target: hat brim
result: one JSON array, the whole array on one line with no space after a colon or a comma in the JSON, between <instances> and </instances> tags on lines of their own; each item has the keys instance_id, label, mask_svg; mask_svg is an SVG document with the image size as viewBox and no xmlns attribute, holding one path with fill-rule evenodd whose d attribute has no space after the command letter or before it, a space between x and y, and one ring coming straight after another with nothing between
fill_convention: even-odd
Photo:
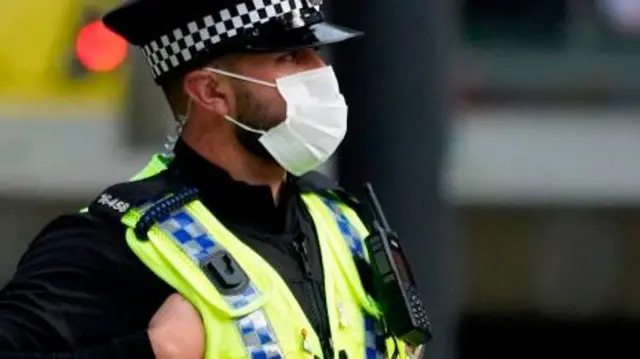
<instances>
[{"instance_id":1,"label":"hat brim","mask_svg":"<svg viewBox=\"0 0 640 359\"><path fill-rule=\"evenodd\" d=\"M364 36L363 32L336 25L328 22L322 22L297 30L290 30L285 33L281 33L276 36L262 36L254 39L249 38L240 46L241 50L249 52L282 52L305 48L321 47L327 45L335 44L359 37Z\"/></svg>"}]
</instances>

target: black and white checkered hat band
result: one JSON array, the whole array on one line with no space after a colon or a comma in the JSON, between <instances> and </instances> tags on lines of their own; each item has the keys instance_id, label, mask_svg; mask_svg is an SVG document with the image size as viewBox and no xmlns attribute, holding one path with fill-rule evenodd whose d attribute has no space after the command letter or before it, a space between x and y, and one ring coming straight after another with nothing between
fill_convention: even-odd
<instances>
[{"instance_id":1,"label":"black and white checkered hat band","mask_svg":"<svg viewBox=\"0 0 640 359\"><path fill-rule=\"evenodd\" d=\"M238 30L250 28L295 10L302 9L304 0L247 0L245 3L241 3L232 8L222 10L218 12L193 21L141 47L143 53L152 71L154 79L193 59L197 53L203 50L209 45L215 44L238 35Z\"/></svg>"}]
</instances>

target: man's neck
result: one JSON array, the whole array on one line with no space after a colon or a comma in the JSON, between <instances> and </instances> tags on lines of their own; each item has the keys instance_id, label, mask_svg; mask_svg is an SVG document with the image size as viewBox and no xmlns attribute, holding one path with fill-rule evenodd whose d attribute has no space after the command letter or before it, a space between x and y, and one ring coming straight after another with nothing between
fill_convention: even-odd
<instances>
[{"instance_id":1,"label":"man's neck","mask_svg":"<svg viewBox=\"0 0 640 359\"><path fill-rule=\"evenodd\" d=\"M218 141L207 136L193 135L186 131L184 132L182 138L185 143L201 156L211 163L227 171L234 180L247 183L251 185L262 185L270 187L273 195L274 201L278 203L280 190L286 178L286 171L276 164L260 159L252 155L242 148L227 141Z\"/></svg>"}]
</instances>

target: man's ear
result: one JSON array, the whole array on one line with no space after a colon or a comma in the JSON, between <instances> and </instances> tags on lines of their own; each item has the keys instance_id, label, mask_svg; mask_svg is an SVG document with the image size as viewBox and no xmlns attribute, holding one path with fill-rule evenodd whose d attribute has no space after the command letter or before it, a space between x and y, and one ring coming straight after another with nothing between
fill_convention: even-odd
<instances>
[{"instance_id":1,"label":"man's ear","mask_svg":"<svg viewBox=\"0 0 640 359\"><path fill-rule=\"evenodd\" d=\"M184 92L190 97L194 104L206 109L221 116L228 115L230 107L229 100L233 98L232 94L232 90L228 82L224 81L220 75L204 70L196 70L187 74L184 79Z\"/></svg>"}]
</instances>

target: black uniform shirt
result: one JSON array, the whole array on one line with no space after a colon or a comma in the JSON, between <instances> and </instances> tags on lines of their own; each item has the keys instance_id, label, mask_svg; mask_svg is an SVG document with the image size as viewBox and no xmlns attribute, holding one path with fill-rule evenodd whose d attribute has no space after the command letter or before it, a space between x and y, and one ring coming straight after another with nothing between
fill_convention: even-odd
<instances>
[{"instance_id":1,"label":"black uniform shirt","mask_svg":"<svg viewBox=\"0 0 640 359\"><path fill-rule=\"evenodd\" d=\"M89 214L74 214L57 218L38 235L20 261L15 276L0 293L0 353L24 353L20 355L0 354L0 358L154 358L146 331L150 319L163 302L174 290L145 267L129 249L124 238L124 225ZM176 148L176 157L169 170L199 189L202 202L222 223L273 266L287 283L315 329L325 342L329 336L320 253L312 221L299 195L304 192L330 189L332 184L327 178L316 176L289 179L283 187L279 204L275 206L269 186L251 186L234 180L224 171L212 165L180 141ZM309 257L305 266L295 243L307 240ZM51 353L56 352L57 356L37 356L37 352Z\"/></svg>"}]
</instances>

